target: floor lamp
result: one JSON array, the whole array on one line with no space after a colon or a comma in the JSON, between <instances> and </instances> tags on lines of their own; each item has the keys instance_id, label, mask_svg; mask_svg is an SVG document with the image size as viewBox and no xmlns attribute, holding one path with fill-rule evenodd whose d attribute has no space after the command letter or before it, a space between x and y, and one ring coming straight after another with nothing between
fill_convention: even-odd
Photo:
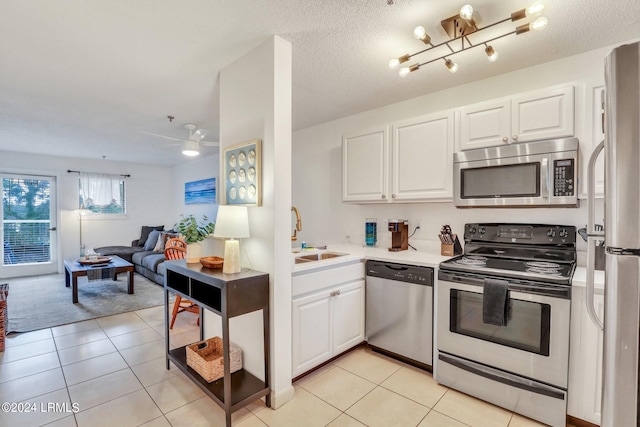
<instances>
[{"instance_id":1,"label":"floor lamp","mask_svg":"<svg viewBox=\"0 0 640 427\"><path fill-rule=\"evenodd\" d=\"M220 205L218 209L213 237L230 239L225 242L223 273L229 274L241 272L239 249L239 241L234 239L246 238L250 237L249 233L248 212L246 206L240 206Z\"/></svg>"}]
</instances>

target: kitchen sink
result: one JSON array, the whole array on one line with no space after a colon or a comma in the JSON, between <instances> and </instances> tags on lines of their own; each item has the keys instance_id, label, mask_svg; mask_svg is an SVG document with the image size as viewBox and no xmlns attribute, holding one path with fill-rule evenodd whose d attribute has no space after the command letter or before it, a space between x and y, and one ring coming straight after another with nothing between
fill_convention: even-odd
<instances>
[{"instance_id":1,"label":"kitchen sink","mask_svg":"<svg viewBox=\"0 0 640 427\"><path fill-rule=\"evenodd\" d=\"M347 255L349 255L345 253L331 252L321 252L307 255L299 256L295 258L295 263L297 264L317 261L330 259Z\"/></svg>"}]
</instances>

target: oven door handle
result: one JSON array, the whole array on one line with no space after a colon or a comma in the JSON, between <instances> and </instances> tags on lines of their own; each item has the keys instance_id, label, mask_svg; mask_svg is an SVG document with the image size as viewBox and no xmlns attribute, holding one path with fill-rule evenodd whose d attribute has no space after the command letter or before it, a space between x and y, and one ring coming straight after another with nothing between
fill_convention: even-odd
<instances>
[{"instance_id":1,"label":"oven door handle","mask_svg":"<svg viewBox=\"0 0 640 427\"><path fill-rule=\"evenodd\" d=\"M463 370L500 383L534 393L562 400L565 400L566 396L563 392L558 389L511 374L487 367L483 365L440 352L438 356L439 360Z\"/></svg>"},{"instance_id":2,"label":"oven door handle","mask_svg":"<svg viewBox=\"0 0 640 427\"><path fill-rule=\"evenodd\" d=\"M522 285L509 282L509 280L505 278L508 282L508 289L512 291L524 293L544 295L566 298L570 298L570 288L562 286L543 285L530 284ZM480 286L484 286L484 279L480 278L466 277L461 277L453 275L449 277L439 279L442 280Z\"/></svg>"}]
</instances>

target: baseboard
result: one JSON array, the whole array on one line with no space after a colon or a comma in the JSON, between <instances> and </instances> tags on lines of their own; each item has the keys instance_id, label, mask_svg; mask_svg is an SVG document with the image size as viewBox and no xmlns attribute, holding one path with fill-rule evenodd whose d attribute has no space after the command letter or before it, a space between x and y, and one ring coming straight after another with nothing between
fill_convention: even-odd
<instances>
[{"instance_id":1,"label":"baseboard","mask_svg":"<svg viewBox=\"0 0 640 427\"><path fill-rule=\"evenodd\" d=\"M598 425L569 415L567 415L567 423L570 424L575 427L599 427Z\"/></svg>"},{"instance_id":2,"label":"baseboard","mask_svg":"<svg viewBox=\"0 0 640 427\"><path fill-rule=\"evenodd\" d=\"M293 399L294 395L294 389L293 384L283 390L278 391L277 393L272 389L270 394L271 400L271 409L276 409Z\"/></svg>"}]
</instances>

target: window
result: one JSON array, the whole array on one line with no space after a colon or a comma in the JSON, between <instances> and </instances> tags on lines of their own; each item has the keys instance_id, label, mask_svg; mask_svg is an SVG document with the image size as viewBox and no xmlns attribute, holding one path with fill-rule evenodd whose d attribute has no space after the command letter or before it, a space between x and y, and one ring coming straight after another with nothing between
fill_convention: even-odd
<instances>
[{"instance_id":1,"label":"window","mask_svg":"<svg viewBox=\"0 0 640 427\"><path fill-rule=\"evenodd\" d=\"M97 214L118 215L122 215L126 213L126 196L125 181L122 176L116 175L90 174L81 173L79 180L79 207Z\"/></svg>"}]
</instances>

